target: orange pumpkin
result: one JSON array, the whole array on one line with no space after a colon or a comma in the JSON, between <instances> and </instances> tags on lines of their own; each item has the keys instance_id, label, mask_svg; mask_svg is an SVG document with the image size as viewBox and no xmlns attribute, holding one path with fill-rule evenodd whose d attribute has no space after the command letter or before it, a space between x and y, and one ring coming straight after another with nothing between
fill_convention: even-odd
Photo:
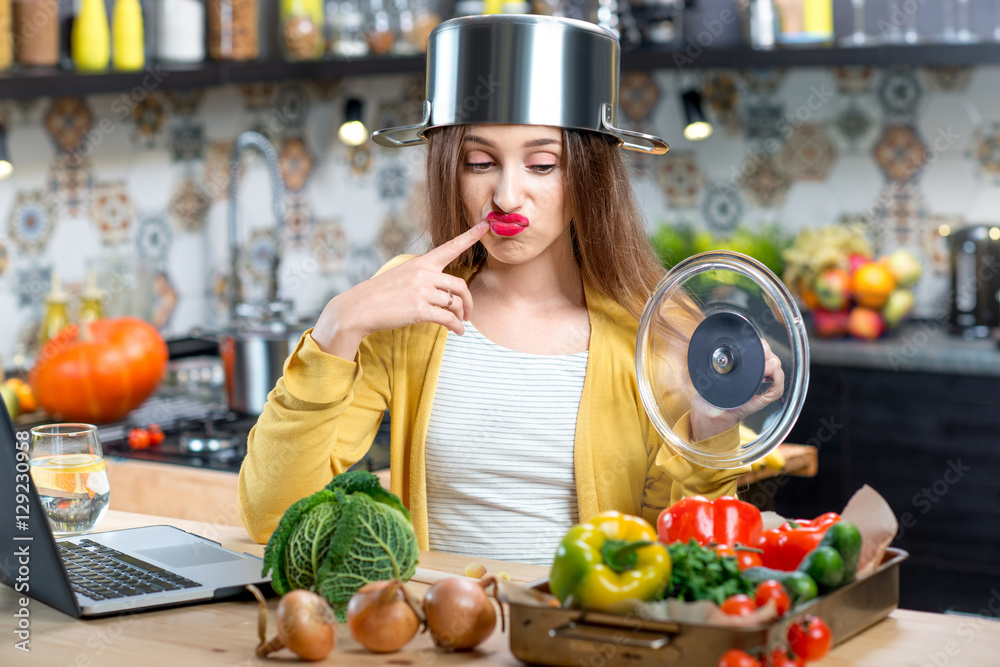
<instances>
[{"instance_id":1,"label":"orange pumpkin","mask_svg":"<svg viewBox=\"0 0 1000 667\"><path fill-rule=\"evenodd\" d=\"M163 376L168 358L167 346L156 329L140 318L124 317L86 323L82 331L76 324L68 326L42 348L29 379L39 405L49 413L66 420L98 423L117 420L144 402L159 384Z\"/></svg>"}]
</instances>

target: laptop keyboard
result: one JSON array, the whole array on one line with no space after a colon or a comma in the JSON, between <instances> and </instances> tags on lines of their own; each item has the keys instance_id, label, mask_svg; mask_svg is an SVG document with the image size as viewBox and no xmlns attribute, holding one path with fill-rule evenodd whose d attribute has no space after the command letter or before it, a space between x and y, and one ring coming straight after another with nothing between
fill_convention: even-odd
<instances>
[{"instance_id":1,"label":"laptop keyboard","mask_svg":"<svg viewBox=\"0 0 1000 667\"><path fill-rule=\"evenodd\" d=\"M74 591L95 600L105 600L201 586L201 584L106 546L84 538L79 544L64 542L58 544L59 551Z\"/></svg>"}]
</instances>

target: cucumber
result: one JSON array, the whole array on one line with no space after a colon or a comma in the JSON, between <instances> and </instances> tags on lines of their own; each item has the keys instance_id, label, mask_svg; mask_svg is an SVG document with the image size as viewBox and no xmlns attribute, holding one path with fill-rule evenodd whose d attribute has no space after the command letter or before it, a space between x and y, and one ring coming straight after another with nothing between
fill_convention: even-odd
<instances>
[{"instance_id":1,"label":"cucumber","mask_svg":"<svg viewBox=\"0 0 1000 667\"><path fill-rule=\"evenodd\" d=\"M752 582L755 588L761 582L772 579L779 581L791 598L794 605L801 604L818 596L818 587L815 581L807 573L800 571L786 571L763 567L752 567L743 571L743 575Z\"/></svg>"},{"instance_id":2,"label":"cucumber","mask_svg":"<svg viewBox=\"0 0 1000 667\"><path fill-rule=\"evenodd\" d=\"M844 580L844 562L839 552L834 547L821 545L809 553L797 569L806 573L815 581L821 592L825 593L841 586Z\"/></svg>"},{"instance_id":3,"label":"cucumber","mask_svg":"<svg viewBox=\"0 0 1000 667\"><path fill-rule=\"evenodd\" d=\"M843 562L843 580L841 585L845 585L854 579L859 561L861 546L861 537L856 525L846 521L840 521L829 527L819 545L832 547L841 555Z\"/></svg>"}]
</instances>

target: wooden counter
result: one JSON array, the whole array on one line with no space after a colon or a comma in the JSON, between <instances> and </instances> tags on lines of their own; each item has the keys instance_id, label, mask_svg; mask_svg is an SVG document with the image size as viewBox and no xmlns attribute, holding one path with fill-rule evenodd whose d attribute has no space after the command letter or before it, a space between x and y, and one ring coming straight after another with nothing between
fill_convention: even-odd
<instances>
[{"instance_id":1,"label":"wooden counter","mask_svg":"<svg viewBox=\"0 0 1000 667\"><path fill-rule=\"evenodd\" d=\"M30 605L31 654L26 654L14 648L15 637L7 630L0 646L0 665L146 666L151 665L239 665L266 664L255 658L257 605L249 601L215 603L87 621L73 619L35 600ZM924 665L976 667L996 666L1000 640L1000 621L897 610L881 623L833 650L823 661L809 664L824 667L867 665L874 667ZM499 631L475 653L445 654L435 651L427 634L416 637L403 652L379 656L361 649L342 628L336 650L322 664L360 666L388 665L421 667L430 665L513 666L523 665L509 653L508 637ZM230 549L261 555L264 546L252 543L242 529L222 524L211 524L111 511L101 525L101 530L167 523L218 541ZM461 574L469 558L422 552L416 581L429 581L443 573ZM483 561L489 571L507 570L515 581L531 581L547 574L545 567ZM12 589L0 585L0 614L4 627L10 627L18 596ZM984 592L984 607L991 605L1000 612L1000 594ZM268 629L274 632L273 614Z\"/></svg>"},{"instance_id":2,"label":"wooden counter","mask_svg":"<svg viewBox=\"0 0 1000 667\"><path fill-rule=\"evenodd\" d=\"M238 477L236 473L108 456L106 462L112 489L110 508L116 510L240 527L237 493ZM759 469L742 476L739 481L740 488L745 489L750 485L781 474L798 477L814 477L817 473L817 451L815 447L795 444L781 444L780 449L786 460L785 470ZM376 472L385 488L389 488L389 469Z\"/></svg>"}]
</instances>

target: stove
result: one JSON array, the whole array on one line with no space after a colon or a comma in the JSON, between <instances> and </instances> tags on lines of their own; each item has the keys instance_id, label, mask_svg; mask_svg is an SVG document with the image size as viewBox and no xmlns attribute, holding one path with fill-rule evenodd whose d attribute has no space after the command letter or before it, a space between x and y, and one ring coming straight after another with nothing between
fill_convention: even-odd
<instances>
[{"instance_id":1,"label":"stove","mask_svg":"<svg viewBox=\"0 0 1000 667\"><path fill-rule=\"evenodd\" d=\"M98 425L98 433L105 456L195 467L237 473L247 452L247 438L258 416L237 413L228 409L222 396L222 375L218 357L210 360L199 358L182 359L170 362L165 380L156 394L122 420ZM387 411L370 449L364 458L352 467L373 471L389 468L390 444L389 415ZM165 436L161 443L144 449L134 449L128 445L128 434L131 428L144 428L154 423L160 426ZM26 430L37 424L18 422L17 429Z\"/></svg>"},{"instance_id":2,"label":"stove","mask_svg":"<svg viewBox=\"0 0 1000 667\"><path fill-rule=\"evenodd\" d=\"M105 455L111 457L187 466L231 472L238 472L247 451L247 437L257 420L257 416L236 413L227 409L224 405L184 396L155 396L121 422L99 425L99 434ZM386 414L371 448L364 458L352 467L373 471L389 468L390 441L388 412ZM144 449L134 449L128 445L128 431L134 427L145 427L152 423L158 424L166 435L161 443Z\"/></svg>"}]
</instances>

